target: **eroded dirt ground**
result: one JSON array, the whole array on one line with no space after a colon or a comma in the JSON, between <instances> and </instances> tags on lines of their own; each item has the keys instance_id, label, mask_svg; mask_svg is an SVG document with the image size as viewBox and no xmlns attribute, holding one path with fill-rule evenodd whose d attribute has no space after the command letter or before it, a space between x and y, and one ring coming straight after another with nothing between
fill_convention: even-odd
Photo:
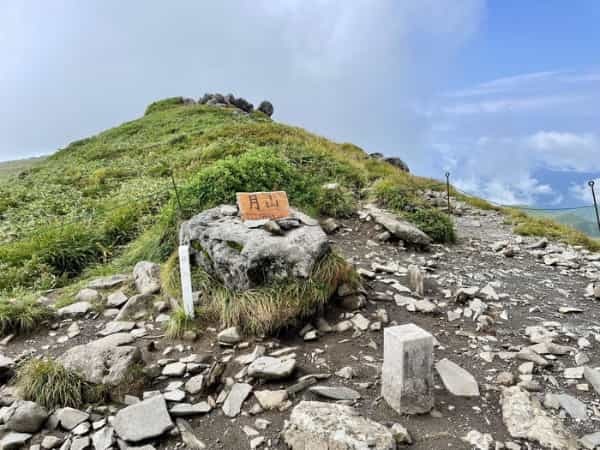
<instances>
[{"instance_id":1,"label":"eroded dirt ground","mask_svg":"<svg viewBox=\"0 0 600 450\"><path fill-rule=\"evenodd\" d=\"M600 301L584 297L585 289L600 270L599 263L585 259L585 252L579 252L578 264L572 268L548 265L532 251L525 249L537 239L516 237L498 213L468 210L462 216L454 218L459 236L457 245L435 246L425 253L406 250L396 244L378 241L377 236L381 231L373 222L356 219L340 222L342 229L331 236L335 248L360 268L374 271L374 263L386 266L389 272L378 271L373 279L365 279L366 305L358 311L371 322L381 321L381 309L387 312L390 321L379 330L334 332L320 335L315 341L305 342L296 330L289 330L277 337L261 341L268 352L286 347L296 347L297 370L292 379L254 385L254 390L287 388L301 376L313 373L326 373L332 376L318 383L330 386L347 386L359 392L362 398L352 403L367 417L384 424L401 423L412 433L414 450L451 448L468 449L473 447L460 439L473 429L490 434L496 442L516 442L523 448L537 449L541 447L511 437L503 423L500 405L500 387L494 379L502 371L512 372L519 382L519 367L524 361L505 356L531 344L524 328L555 321L559 337L554 342L574 347L574 351L564 356L548 357L553 365L543 369L536 366L530 379L539 384L536 394L542 401L546 392L566 393L586 403L588 419L576 421L562 410L547 410L558 417L576 437L600 430L600 396L584 379L565 379L564 369L578 366L574 355L586 355L592 368L600 366ZM399 416L380 396L380 373L383 355L383 327L413 322L433 334L437 340L435 360L447 358L469 371L479 383L480 396L471 398L452 396L435 373L435 408L432 413L418 416ZM251 395L244 403L241 414L233 419L226 418L218 407L209 414L190 420L197 436L211 449L250 449L250 438L243 432L243 426L255 427L256 418L268 419L272 424L258 433L266 439L260 448L286 449L279 434L293 406L303 399L318 399L305 389L290 399L293 404L287 410L264 412L253 416L249 412L256 401ZM209 354L217 358L252 352L256 342L252 339L244 349L221 348L216 342L216 330L205 330L196 342L173 342L162 338L161 326L145 324L149 334L137 340L148 365L164 358L180 358L190 354ZM62 343L56 343L71 323L66 320L58 330L48 330L32 337L12 341L3 352L14 358L29 353L59 355L69 347L92 340L108 320L99 315L93 320L78 320L82 333ZM479 322L463 316L449 322L448 311L463 310L469 306L455 304L453 293L460 287L484 287L490 283L500 298L485 301L491 322L478 331ZM437 305L436 313L412 311L394 301L394 280L405 286L409 285L406 269L413 263L425 271L425 297ZM326 320L333 326L352 312L333 304L325 313ZM491 248L501 240L520 247L520 251L510 258ZM169 449L183 447L178 436L171 436L159 442L156 448ZM348 365L354 369L355 376L349 380L334 374ZM161 390L171 379L157 379L144 390ZM242 368L231 360L224 375L233 377ZM580 312L558 312L561 307L579 308ZM156 348L149 351L149 343L155 343ZM190 398L197 401L207 395Z\"/></svg>"}]
</instances>

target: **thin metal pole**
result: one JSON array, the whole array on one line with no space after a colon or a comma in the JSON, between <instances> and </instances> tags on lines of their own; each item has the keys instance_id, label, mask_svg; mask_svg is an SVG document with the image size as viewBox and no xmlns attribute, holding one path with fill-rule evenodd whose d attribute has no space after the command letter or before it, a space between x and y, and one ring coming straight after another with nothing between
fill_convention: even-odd
<instances>
[{"instance_id":1,"label":"thin metal pole","mask_svg":"<svg viewBox=\"0 0 600 450\"><path fill-rule=\"evenodd\" d=\"M451 214L450 192L450 181L449 183L450 173L448 172L447 171L445 175L446 177L447 198L447 202L448 214Z\"/></svg>"},{"instance_id":2,"label":"thin metal pole","mask_svg":"<svg viewBox=\"0 0 600 450\"><path fill-rule=\"evenodd\" d=\"M182 213L182 207L179 195L177 186L174 177L172 169L170 172L171 179L173 186L176 198L176 199L180 213Z\"/></svg>"},{"instance_id":3,"label":"thin metal pole","mask_svg":"<svg viewBox=\"0 0 600 450\"><path fill-rule=\"evenodd\" d=\"M587 183L590 187L592 194L596 217L599 230L600 230L600 213L599 213L597 201L594 188L595 183L592 179Z\"/></svg>"}]
</instances>

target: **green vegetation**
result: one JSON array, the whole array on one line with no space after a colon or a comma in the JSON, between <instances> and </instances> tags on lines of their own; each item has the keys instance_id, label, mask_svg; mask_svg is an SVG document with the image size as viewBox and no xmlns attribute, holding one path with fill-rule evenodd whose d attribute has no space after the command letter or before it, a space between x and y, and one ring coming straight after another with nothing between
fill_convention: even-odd
<instances>
[{"instance_id":1,"label":"green vegetation","mask_svg":"<svg viewBox=\"0 0 600 450\"><path fill-rule=\"evenodd\" d=\"M186 104L184 98L176 97L155 102L148 107L144 116L94 136L74 142L47 158L0 181L0 298L27 297L40 290L67 287L93 276L129 270L139 259L165 263L176 249L177 229L181 221L206 208L225 202L234 202L236 191L286 190L292 205L312 215L346 217L353 214L358 199L368 197L400 213L428 231L438 242L450 242L455 238L451 223L444 214L428 209L421 194L428 189L441 190L446 187L434 181L405 173L387 163L372 158L353 144L335 143L299 128L276 123L262 113L240 114L236 108ZM273 292L249 293L239 302L232 302L232 297L210 282L209 291L222 301L218 315L224 323L237 323L255 307L271 324L287 322L289 314L277 315L272 309L275 303L294 309L301 293L309 297L316 292L307 309L313 310L323 298L315 282L312 287L284 286L285 299ZM31 306L23 307L26 320L18 319L6 300L0 300L0 320L6 332L28 329L46 317L46 312ZM538 227L535 232L552 234L593 248L597 243L576 237L567 229ZM171 276L178 261L172 260L166 263L165 276ZM463 197L477 207L494 208L481 200ZM180 207L173 191L171 174L178 185ZM533 233L523 223L525 219L520 217L518 231ZM179 279L175 277L170 282L176 296ZM331 190L323 186L335 182L339 188ZM250 323L249 328L262 328Z\"/></svg>"},{"instance_id":2,"label":"green vegetation","mask_svg":"<svg viewBox=\"0 0 600 450\"><path fill-rule=\"evenodd\" d=\"M510 209L506 211L510 219L516 233L526 236L532 236L545 237L573 245L579 245L593 251L600 251L600 240L594 239L580 231L567 225L560 224L548 218L533 217L520 210L514 209Z\"/></svg>"},{"instance_id":3,"label":"green vegetation","mask_svg":"<svg viewBox=\"0 0 600 450\"><path fill-rule=\"evenodd\" d=\"M231 291L200 268L195 268L192 279L195 291L200 291L203 301L203 307L199 314L202 319L219 321L223 327L238 326L248 334L269 334L287 326L295 325L299 321L320 311L331 297L339 285L346 283L356 287L359 282L358 276L351 266L341 257L333 252L323 258L315 267L310 277L306 280L292 280L275 284L271 286L240 292ZM183 311L176 311L171 317L167 330L178 337L189 327L196 329L197 325L185 318ZM180 287L171 285L172 290ZM175 276L171 276L170 279L175 280ZM174 272L177 267L171 267Z\"/></svg>"},{"instance_id":4,"label":"green vegetation","mask_svg":"<svg viewBox=\"0 0 600 450\"><path fill-rule=\"evenodd\" d=\"M10 334L20 334L27 333L32 331L45 321L53 317L53 313L50 309L34 300L28 299L14 299L8 300L4 299L0 299L0 335L3 336Z\"/></svg>"},{"instance_id":5,"label":"green vegetation","mask_svg":"<svg viewBox=\"0 0 600 450\"><path fill-rule=\"evenodd\" d=\"M452 243L456 241L456 236L453 223L451 219L447 214L435 209L420 209L412 213L407 213L407 218L428 235L436 242L443 243Z\"/></svg>"},{"instance_id":6,"label":"green vegetation","mask_svg":"<svg viewBox=\"0 0 600 450\"><path fill-rule=\"evenodd\" d=\"M32 359L18 368L15 385L24 399L33 401L49 409L64 407L79 408L85 404L99 401L103 396L103 389L87 382L78 374L65 368L57 362L50 359Z\"/></svg>"},{"instance_id":7,"label":"green vegetation","mask_svg":"<svg viewBox=\"0 0 600 450\"><path fill-rule=\"evenodd\" d=\"M186 331L198 331L198 322L188 317L183 308L177 308L172 312L165 328L165 336L169 339L181 339Z\"/></svg>"}]
</instances>

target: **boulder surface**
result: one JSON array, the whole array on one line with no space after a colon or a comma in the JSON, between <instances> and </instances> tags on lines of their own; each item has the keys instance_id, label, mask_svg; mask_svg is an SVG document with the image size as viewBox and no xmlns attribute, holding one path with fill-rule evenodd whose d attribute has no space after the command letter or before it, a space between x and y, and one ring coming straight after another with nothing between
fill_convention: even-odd
<instances>
[{"instance_id":1,"label":"boulder surface","mask_svg":"<svg viewBox=\"0 0 600 450\"><path fill-rule=\"evenodd\" d=\"M287 230L283 235L274 235L260 227L255 227L249 222L244 222L237 214L237 209L228 205L222 205L202 212L183 224L180 230L180 244L191 245L196 263L207 272L223 282L228 289L242 291L290 278L305 279L309 277L316 262L322 258L329 249L327 236L318 224L312 226L299 222L298 227Z\"/></svg>"}]
</instances>

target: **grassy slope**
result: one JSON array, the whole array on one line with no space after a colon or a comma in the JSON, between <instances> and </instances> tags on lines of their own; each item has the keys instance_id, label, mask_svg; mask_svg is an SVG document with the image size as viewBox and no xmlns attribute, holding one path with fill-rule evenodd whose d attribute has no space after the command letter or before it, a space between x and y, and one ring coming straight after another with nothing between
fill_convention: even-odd
<instances>
[{"instance_id":1,"label":"grassy slope","mask_svg":"<svg viewBox=\"0 0 600 450\"><path fill-rule=\"evenodd\" d=\"M15 175L17 175L22 172L42 162L46 157L36 157L34 158L30 158L12 161L0 162L0 182L4 181Z\"/></svg>"},{"instance_id":2,"label":"grassy slope","mask_svg":"<svg viewBox=\"0 0 600 450\"><path fill-rule=\"evenodd\" d=\"M228 201L232 203L236 191L286 189L293 204L312 214L346 214L357 197L365 195L365 188L393 209L404 210L421 206L419 191L434 186L432 181L403 173L389 164L374 160L355 145L335 143L297 128L276 123L261 113L246 115L235 109L201 105L185 106L170 102L154 104L151 113L87 139L73 143L42 162L0 184L0 294L15 295L72 283L73 278L129 269L138 259L165 261L176 245L177 223L204 208ZM171 172L179 185L182 208L178 209L171 183ZM434 225L434 231L438 231L438 217L417 217L412 220ZM320 186L330 182L338 182L342 189L332 192L324 190ZM447 237L442 223L440 237Z\"/></svg>"}]
</instances>

